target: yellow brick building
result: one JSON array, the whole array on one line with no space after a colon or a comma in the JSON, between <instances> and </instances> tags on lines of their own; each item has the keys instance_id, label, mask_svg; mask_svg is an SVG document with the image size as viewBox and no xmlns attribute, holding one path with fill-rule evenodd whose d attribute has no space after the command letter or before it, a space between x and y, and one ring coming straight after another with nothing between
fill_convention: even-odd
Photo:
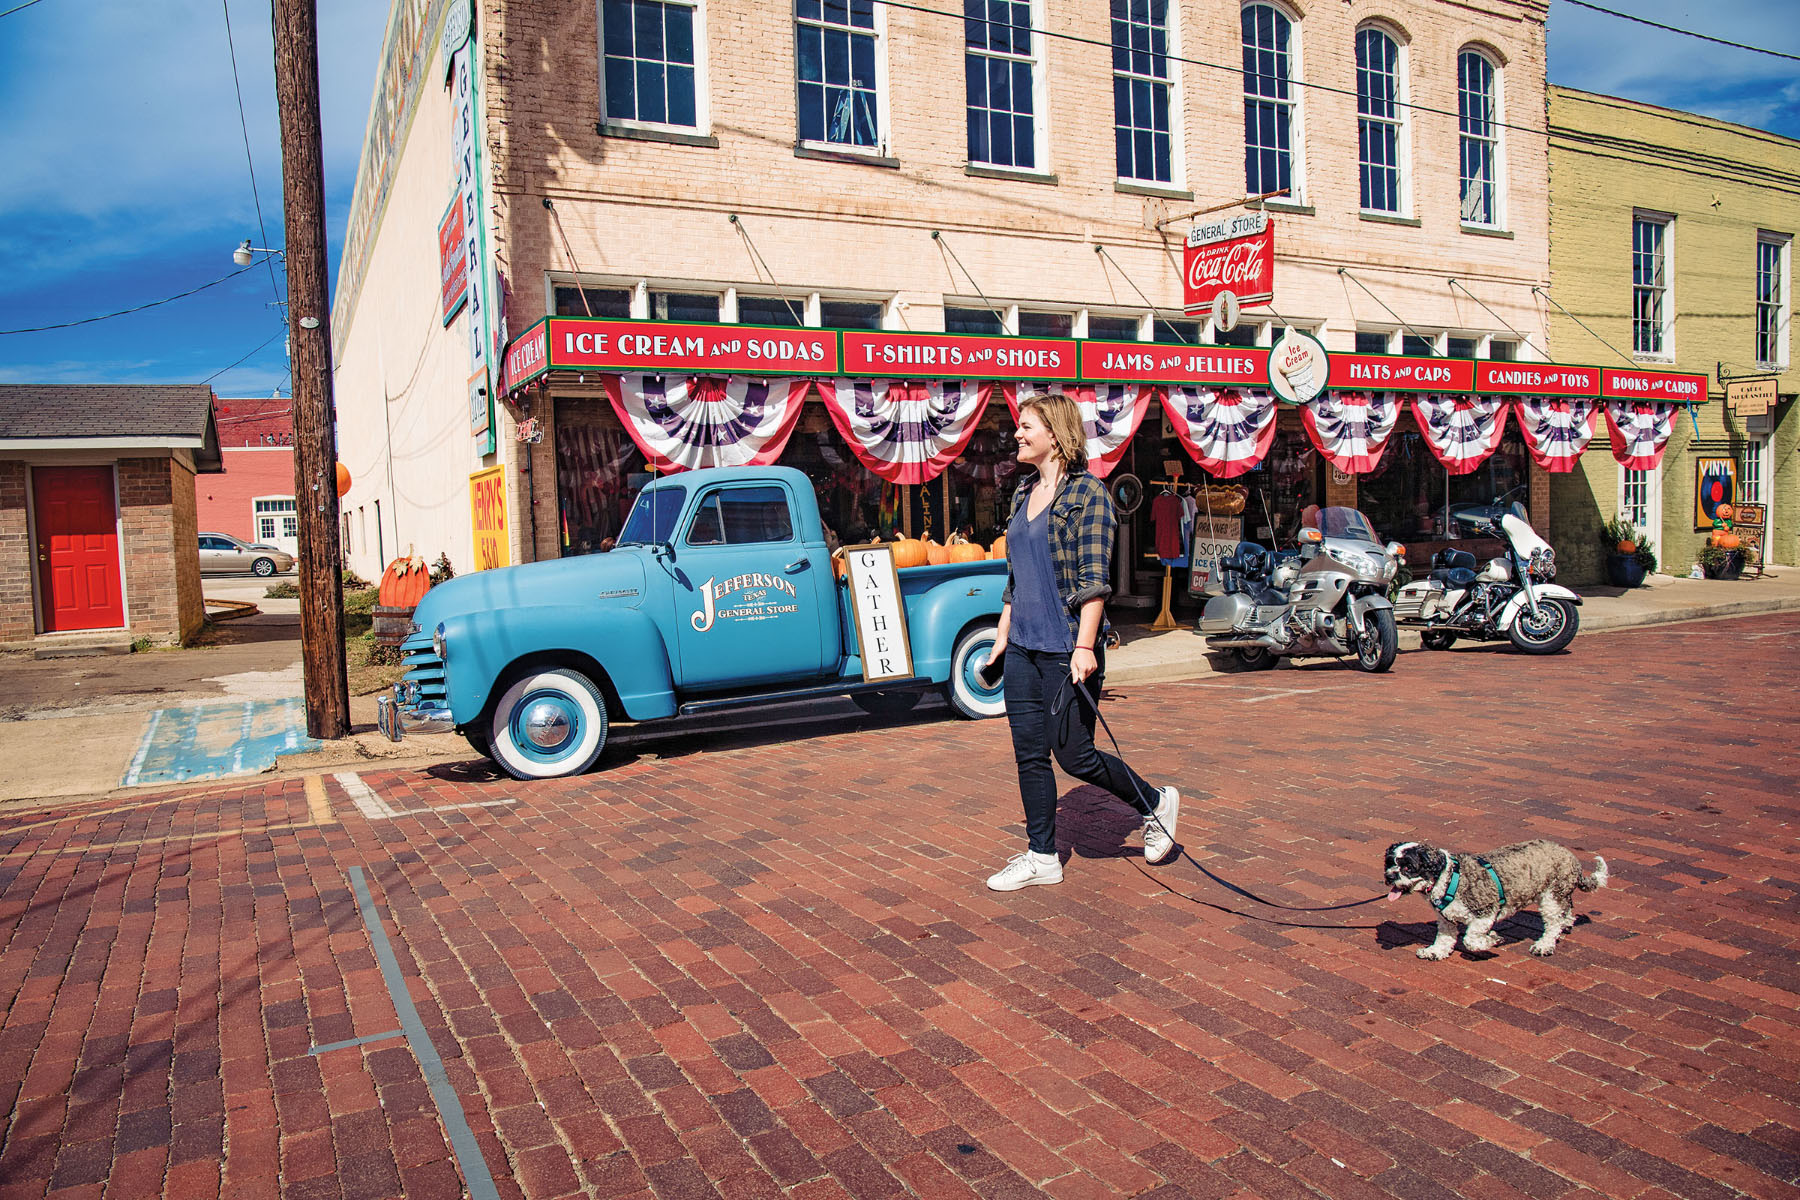
<instances>
[{"instance_id":1,"label":"yellow brick building","mask_svg":"<svg viewBox=\"0 0 1800 1200\"><path fill-rule=\"evenodd\" d=\"M1768 505L1767 556L1771 563L1800 563L1800 419L1792 415L1800 374L1794 367L1790 334L1792 241L1800 220L1800 142L1747 127L1636 102L1553 86L1548 89L1550 178L1551 352L1555 360L1705 373L1709 378L1708 403L1678 420L1659 471L1625 472L1606 450L1604 427L1574 473L1552 477L1553 540L1570 576L1577 582L1599 580L1603 568L1600 523L1623 514L1649 532L1665 574L1687 574L1709 537L1695 514L1700 460L1730 460L1741 499ZM1778 399L1764 416L1727 406L1725 380L1773 379Z\"/></svg>"}]
</instances>

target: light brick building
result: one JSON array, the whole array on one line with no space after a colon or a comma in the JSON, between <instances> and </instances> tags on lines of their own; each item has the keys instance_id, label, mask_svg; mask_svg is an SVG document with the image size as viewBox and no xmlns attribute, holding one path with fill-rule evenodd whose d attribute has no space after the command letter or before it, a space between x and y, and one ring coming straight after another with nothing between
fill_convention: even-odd
<instances>
[{"instance_id":1,"label":"light brick building","mask_svg":"<svg viewBox=\"0 0 1800 1200\"><path fill-rule=\"evenodd\" d=\"M1558 550L1584 580L1600 576L1599 523L1621 513L1648 531L1667 573L1687 574L1711 530L1697 515L1696 494L1702 459L1734 464L1739 498L1767 506L1766 549L1770 562L1800 562L1800 422L1791 415L1800 377L1793 363L1790 334L1792 241L1800 220L1800 142L1755 129L1617 98L1557 87L1549 89L1552 214L1551 256L1553 291L1567 311L1551 313L1551 333L1558 359L1666 367L1710 376L1709 402L1677 422L1659 471L1627 471L1603 453L1585 455L1578 472L1555 479L1553 511ZM1727 380L1771 380L1775 401L1744 412L1724 402Z\"/></svg>"},{"instance_id":2,"label":"light brick building","mask_svg":"<svg viewBox=\"0 0 1800 1200\"><path fill-rule=\"evenodd\" d=\"M991 3L972 48L962 18L859 0L843 7L736 0L503 1L480 6L473 31L476 222L480 291L504 296L505 329L514 337L547 315L1269 346L1286 325L1315 333L1331 352L1526 359L1544 357L1549 272L1543 2L1523 0L1209 4L1113 4ZM481 396L471 403L471 304L446 319L439 226L459 210L454 150L460 89L445 80L464 14L442 0L396 0L333 306L340 453L356 482L343 504L347 558L365 576L379 571L377 544L471 561L470 475L498 465L506 490L511 562L591 550L610 534L645 463L593 372L561 371L492 411L490 450ZM1549 484L1512 433L1480 472L1448 478L1424 452L1406 412L1382 473L1364 479L1327 471L1287 410L1266 468L1247 478L1280 527L1306 502L1363 502L1384 534L1427 544L1446 533L1442 507L1528 481L1535 515L1548 503ZM948 470L934 483L892 494L857 470L818 403L810 401L782 461L809 471L846 535L879 519L937 535L967 522L983 535L993 524L992 472ZM1286 187L1262 206L1275 226L1275 297L1230 333L1183 311L1183 239L1192 214ZM1138 433L1125 467L1145 479L1200 474L1154 411ZM992 402L967 454L991 463L1011 420ZM544 435L534 446L515 440L524 416Z\"/></svg>"},{"instance_id":3,"label":"light brick building","mask_svg":"<svg viewBox=\"0 0 1800 1200\"><path fill-rule=\"evenodd\" d=\"M205 620L198 561L195 477L221 469L211 390L203 385L151 386L64 386L0 385L0 643L47 645L74 636L113 633L167 643L185 641Z\"/></svg>"}]
</instances>

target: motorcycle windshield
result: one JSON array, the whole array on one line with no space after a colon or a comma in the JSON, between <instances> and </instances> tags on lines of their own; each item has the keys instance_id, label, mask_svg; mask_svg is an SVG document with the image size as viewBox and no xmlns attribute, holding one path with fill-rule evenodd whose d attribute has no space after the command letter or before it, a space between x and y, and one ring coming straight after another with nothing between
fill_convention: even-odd
<instances>
[{"instance_id":1,"label":"motorcycle windshield","mask_svg":"<svg viewBox=\"0 0 1800 1200\"><path fill-rule=\"evenodd\" d=\"M1319 510L1317 516L1317 527L1325 538L1368 542L1376 545L1380 544L1367 518L1356 509L1343 507L1329 507Z\"/></svg>"}]
</instances>

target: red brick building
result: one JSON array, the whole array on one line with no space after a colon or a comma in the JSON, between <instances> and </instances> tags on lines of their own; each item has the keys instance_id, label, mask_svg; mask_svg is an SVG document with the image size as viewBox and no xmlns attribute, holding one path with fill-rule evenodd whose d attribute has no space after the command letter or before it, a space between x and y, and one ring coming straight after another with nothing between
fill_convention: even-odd
<instances>
[{"instance_id":1,"label":"red brick building","mask_svg":"<svg viewBox=\"0 0 1800 1200\"><path fill-rule=\"evenodd\" d=\"M147 386L64 386L0 385L0 643L42 644L76 634L111 632L165 642L185 641L205 620L198 561L195 476L220 471L221 463L210 388L203 385Z\"/></svg>"},{"instance_id":2,"label":"red brick building","mask_svg":"<svg viewBox=\"0 0 1800 1200\"><path fill-rule=\"evenodd\" d=\"M233 535L248 541L278 546L297 555L297 518L295 514L291 399L277 396L269 398L218 398L214 409L224 472L195 478L198 527L202 530Z\"/></svg>"}]
</instances>

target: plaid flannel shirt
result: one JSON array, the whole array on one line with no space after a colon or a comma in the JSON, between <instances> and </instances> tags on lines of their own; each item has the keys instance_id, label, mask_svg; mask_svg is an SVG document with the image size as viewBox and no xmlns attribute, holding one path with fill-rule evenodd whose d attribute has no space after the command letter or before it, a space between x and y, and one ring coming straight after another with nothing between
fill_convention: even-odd
<instances>
[{"instance_id":1,"label":"plaid flannel shirt","mask_svg":"<svg viewBox=\"0 0 1800 1200\"><path fill-rule=\"evenodd\" d=\"M1111 499L1104 485L1093 475L1084 471L1066 475L1050 505L1049 540L1057 585L1072 641L1078 641L1080 609L1089 599L1109 597L1113 591L1109 578L1117 519ZM1038 477L1032 472L1016 487L1008 523L1025 507ZM1008 576L1002 603L1011 603L1014 582L1009 557Z\"/></svg>"}]
</instances>

